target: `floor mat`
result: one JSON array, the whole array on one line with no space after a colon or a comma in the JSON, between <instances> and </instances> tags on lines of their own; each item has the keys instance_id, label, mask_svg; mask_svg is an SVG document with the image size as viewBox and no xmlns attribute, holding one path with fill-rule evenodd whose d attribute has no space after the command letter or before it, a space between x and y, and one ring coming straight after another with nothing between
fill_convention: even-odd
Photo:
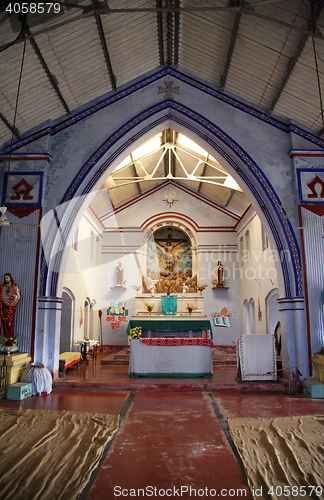
<instances>
[{"instance_id":1,"label":"floor mat","mask_svg":"<svg viewBox=\"0 0 324 500\"><path fill-rule=\"evenodd\" d=\"M324 499L324 416L299 416L297 417L267 418L228 418L228 424L232 438L242 460L248 479L253 498L258 499L278 499L288 498L307 499L311 498Z\"/></svg>"},{"instance_id":2,"label":"floor mat","mask_svg":"<svg viewBox=\"0 0 324 500\"><path fill-rule=\"evenodd\" d=\"M109 441L114 435L118 428L118 416L95 413L86 413L67 411L26 410L21 409L0 408L0 500L59 500L75 500L87 483L93 471L97 466Z\"/></svg>"}]
</instances>

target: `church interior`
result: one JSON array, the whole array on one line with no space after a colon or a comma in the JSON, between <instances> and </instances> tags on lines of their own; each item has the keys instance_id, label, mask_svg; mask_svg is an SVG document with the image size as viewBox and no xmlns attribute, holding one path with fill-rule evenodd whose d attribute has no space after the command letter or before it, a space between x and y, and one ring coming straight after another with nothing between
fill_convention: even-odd
<instances>
[{"instance_id":1,"label":"church interior","mask_svg":"<svg viewBox=\"0 0 324 500\"><path fill-rule=\"evenodd\" d=\"M292 498L324 498L323 469L324 377L324 117L321 85L324 80L324 0L73 0L50 3L0 1L0 6L0 174L1 324L0 347L0 449L0 499L100 500L121 497L159 497Z\"/></svg>"}]
</instances>

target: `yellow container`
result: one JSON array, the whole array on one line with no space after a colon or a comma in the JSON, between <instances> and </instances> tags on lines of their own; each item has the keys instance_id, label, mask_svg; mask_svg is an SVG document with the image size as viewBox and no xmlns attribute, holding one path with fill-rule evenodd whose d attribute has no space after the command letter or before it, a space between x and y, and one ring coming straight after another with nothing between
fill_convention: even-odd
<instances>
[{"instance_id":1,"label":"yellow container","mask_svg":"<svg viewBox=\"0 0 324 500\"><path fill-rule=\"evenodd\" d=\"M31 360L31 358L28 353L17 353L19 354L0 355L0 366L3 366L5 358L7 369L7 387L20 381L20 378L23 372Z\"/></svg>"},{"instance_id":2,"label":"yellow container","mask_svg":"<svg viewBox=\"0 0 324 500\"><path fill-rule=\"evenodd\" d=\"M315 354L313 358L312 359L315 369L315 379L320 382L324 383L324 355L322 354Z\"/></svg>"}]
</instances>

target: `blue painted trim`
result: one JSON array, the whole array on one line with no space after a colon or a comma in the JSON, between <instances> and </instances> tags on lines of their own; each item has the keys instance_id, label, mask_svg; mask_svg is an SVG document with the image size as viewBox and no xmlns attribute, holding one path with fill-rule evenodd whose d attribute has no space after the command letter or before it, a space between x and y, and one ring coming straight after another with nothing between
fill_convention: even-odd
<instances>
[{"instance_id":1,"label":"blue painted trim","mask_svg":"<svg viewBox=\"0 0 324 500\"><path fill-rule=\"evenodd\" d=\"M109 149L143 121L168 108L173 109L206 129L233 151L248 168L270 202L281 224L292 259L296 290L300 292L300 284L296 264L298 260L300 275L300 255L296 239L290 223L285 217L279 199L268 180L248 154L234 141L218 127L201 115L173 101L165 101L157 105L152 106L130 120L119 129L94 153L75 178L61 200L62 204L74 197L81 184L92 169ZM280 249L282 249L281 240L275 224L270 215L264 206L263 200L254 184L231 158L213 140L208 139L209 144L227 160L249 186L259 205L264 207L264 212L274 236L280 255L285 284L285 289L287 296L291 296L291 289L288 268L285 256L280 253ZM125 142L101 167L83 190L81 196L90 192L93 186L125 148L158 124L171 119L181 124L206 140L206 136L200 131L191 125L177 117L170 114L165 115L142 129L129 141ZM62 251L61 246L57 255L51 282L51 291L56 290L59 265ZM63 242L73 222L74 218L71 216L62 236ZM294 253L288 233L290 234L295 246L296 256ZM78 201L75 212L83 201ZM268 183L265 187L262 182Z\"/></svg>"},{"instance_id":2,"label":"blue painted trim","mask_svg":"<svg viewBox=\"0 0 324 500\"><path fill-rule=\"evenodd\" d=\"M71 118L63 119L63 121L56 125L47 126L35 133L19 141L13 143L11 152L48 134L52 136L114 103L163 78L169 76L173 77L215 98L276 128L287 133L293 133L300 136L318 146L324 147L324 140L313 134L297 126L269 116L265 113L226 94L179 71L171 67L166 67L146 77L115 93L84 110L77 113ZM10 151L10 146L6 146L5 151Z\"/></svg>"},{"instance_id":3,"label":"blue painted trim","mask_svg":"<svg viewBox=\"0 0 324 500\"><path fill-rule=\"evenodd\" d=\"M302 308L289 308L285 309L280 309L278 310L282 312L285 311L303 311L306 309Z\"/></svg>"}]
</instances>

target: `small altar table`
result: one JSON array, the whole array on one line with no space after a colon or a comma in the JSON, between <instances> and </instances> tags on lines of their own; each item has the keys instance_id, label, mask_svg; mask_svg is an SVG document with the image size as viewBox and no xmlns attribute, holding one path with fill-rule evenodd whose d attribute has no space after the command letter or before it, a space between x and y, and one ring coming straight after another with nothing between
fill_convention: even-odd
<instances>
[{"instance_id":1,"label":"small altar table","mask_svg":"<svg viewBox=\"0 0 324 500\"><path fill-rule=\"evenodd\" d=\"M213 372L213 368L212 353L213 343L210 339L196 338L155 338L153 339L131 339L130 346L130 353L129 374L139 376L182 376L191 377L212 376Z\"/></svg>"},{"instance_id":2,"label":"small altar table","mask_svg":"<svg viewBox=\"0 0 324 500\"><path fill-rule=\"evenodd\" d=\"M160 316L152 316L151 318L145 317L140 318L138 317L129 321L127 332L128 336L131 328L137 327L141 327L143 332L144 331L174 332L197 331L205 332L206 328L209 330L211 338L213 338L212 329L210 321L206 318L192 317L194 318L174 316Z\"/></svg>"}]
</instances>

